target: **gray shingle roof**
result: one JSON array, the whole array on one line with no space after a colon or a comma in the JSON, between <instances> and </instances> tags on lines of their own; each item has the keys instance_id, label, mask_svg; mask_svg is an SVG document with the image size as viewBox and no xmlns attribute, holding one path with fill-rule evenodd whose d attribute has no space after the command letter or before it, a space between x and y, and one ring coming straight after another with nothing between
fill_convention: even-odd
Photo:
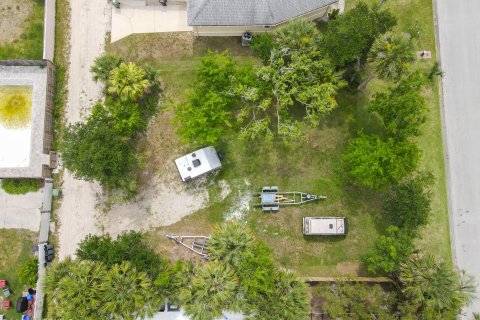
<instances>
[{"instance_id":1,"label":"gray shingle roof","mask_svg":"<svg viewBox=\"0 0 480 320\"><path fill-rule=\"evenodd\" d=\"M224 26L275 25L305 14L331 4L339 1L337 0L188 0L188 25L193 26Z\"/></svg>"}]
</instances>

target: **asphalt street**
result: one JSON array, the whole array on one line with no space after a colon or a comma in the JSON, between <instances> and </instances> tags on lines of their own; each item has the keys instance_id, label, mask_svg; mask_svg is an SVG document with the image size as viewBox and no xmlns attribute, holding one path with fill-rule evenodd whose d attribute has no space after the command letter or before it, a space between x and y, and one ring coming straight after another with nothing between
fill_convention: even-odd
<instances>
[{"instance_id":1,"label":"asphalt street","mask_svg":"<svg viewBox=\"0 0 480 320\"><path fill-rule=\"evenodd\" d=\"M480 9L480 0L437 0L438 27L441 63L442 69L445 73L443 79L443 91L447 168L449 179L448 187L451 218L451 233L453 253L456 265L475 277L480 284L480 20L478 16ZM480 294L479 298L468 307L464 319L473 319L472 312L480 312Z\"/></svg>"}]
</instances>

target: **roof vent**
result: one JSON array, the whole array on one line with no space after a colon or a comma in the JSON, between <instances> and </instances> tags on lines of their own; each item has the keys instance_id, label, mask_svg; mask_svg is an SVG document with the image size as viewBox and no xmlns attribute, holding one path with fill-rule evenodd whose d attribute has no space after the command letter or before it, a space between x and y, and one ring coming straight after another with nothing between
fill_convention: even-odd
<instances>
[{"instance_id":1,"label":"roof vent","mask_svg":"<svg viewBox=\"0 0 480 320\"><path fill-rule=\"evenodd\" d=\"M200 160L198 159L194 159L192 162L193 166L196 167L200 166L201 164Z\"/></svg>"},{"instance_id":2,"label":"roof vent","mask_svg":"<svg viewBox=\"0 0 480 320\"><path fill-rule=\"evenodd\" d=\"M333 224L329 224L329 229L333 229Z\"/></svg>"},{"instance_id":3,"label":"roof vent","mask_svg":"<svg viewBox=\"0 0 480 320\"><path fill-rule=\"evenodd\" d=\"M187 170L190 171L193 169L191 167L187 167Z\"/></svg>"},{"instance_id":4,"label":"roof vent","mask_svg":"<svg viewBox=\"0 0 480 320\"><path fill-rule=\"evenodd\" d=\"M192 153L191 157L192 156L194 159L196 157L196 153Z\"/></svg>"}]
</instances>

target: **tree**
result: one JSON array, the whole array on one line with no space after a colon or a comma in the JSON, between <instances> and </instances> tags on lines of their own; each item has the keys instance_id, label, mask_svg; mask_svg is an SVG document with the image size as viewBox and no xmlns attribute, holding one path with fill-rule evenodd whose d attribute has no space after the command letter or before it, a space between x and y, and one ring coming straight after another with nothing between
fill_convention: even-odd
<instances>
[{"instance_id":1,"label":"tree","mask_svg":"<svg viewBox=\"0 0 480 320\"><path fill-rule=\"evenodd\" d=\"M322 308L325 313L333 319L351 319L366 320L377 319L392 320L397 318L393 314L393 307L395 299L394 295L383 289L378 285L370 285L366 283L349 281L349 279L343 278L339 278L334 283L322 284L314 287L314 295L325 300Z\"/></svg>"},{"instance_id":2,"label":"tree","mask_svg":"<svg viewBox=\"0 0 480 320\"><path fill-rule=\"evenodd\" d=\"M215 228L208 242L208 253L212 261L219 261L230 265L235 269L239 268L242 262L248 254L249 257L253 254L254 242L254 238L251 232L241 223L232 221L220 225Z\"/></svg>"},{"instance_id":3,"label":"tree","mask_svg":"<svg viewBox=\"0 0 480 320\"><path fill-rule=\"evenodd\" d=\"M424 79L420 73L415 72L400 81L398 85L391 89L386 93L380 93L376 94L374 99L371 103L369 110L378 113L383 120L387 134L399 141L404 140L412 136L419 136L421 132L420 127L426 120L426 115L427 111L424 99L421 94Z\"/></svg>"},{"instance_id":4,"label":"tree","mask_svg":"<svg viewBox=\"0 0 480 320\"><path fill-rule=\"evenodd\" d=\"M386 229L386 235L381 235L376 241L373 248L365 255L363 259L369 272L376 274L378 273L389 274L396 270L401 262L402 262L412 253L413 247L411 236L403 230L401 230L397 227L392 225Z\"/></svg>"},{"instance_id":5,"label":"tree","mask_svg":"<svg viewBox=\"0 0 480 320\"><path fill-rule=\"evenodd\" d=\"M144 95L146 91L150 89L151 84L144 69L131 62L127 64L122 63L110 72L108 92L116 95L123 101L135 101Z\"/></svg>"},{"instance_id":6,"label":"tree","mask_svg":"<svg viewBox=\"0 0 480 320\"><path fill-rule=\"evenodd\" d=\"M297 51L308 51L312 50L315 46L314 42L318 39L319 33L316 25L314 22L303 19L297 19L289 22L288 24L274 32L274 38L276 43L279 48L283 49L287 49Z\"/></svg>"},{"instance_id":7,"label":"tree","mask_svg":"<svg viewBox=\"0 0 480 320\"><path fill-rule=\"evenodd\" d=\"M183 307L186 315L193 320L212 320L220 318L225 310L229 310L236 309L237 294L239 289L238 284L238 279L233 270L227 264L211 262L205 265L197 265L194 269L193 275L188 286L181 288L178 298L179 302Z\"/></svg>"},{"instance_id":8,"label":"tree","mask_svg":"<svg viewBox=\"0 0 480 320\"><path fill-rule=\"evenodd\" d=\"M158 276L162 264L167 264L167 261L162 261L159 257L144 241L141 233L133 231L121 233L115 240L109 235L98 236L96 235L89 235L80 242L75 255L82 260L89 260L101 262L108 267L112 267L113 265L122 263L124 261L129 261L136 270L145 272L154 278Z\"/></svg>"},{"instance_id":9,"label":"tree","mask_svg":"<svg viewBox=\"0 0 480 320\"><path fill-rule=\"evenodd\" d=\"M445 262L439 262L433 255L421 256L414 255L402 264L400 270L399 279L401 286L401 290L405 298L405 304L413 306L417 315L418 319L426 320L435 319L453 319L458 314L463 306L469 303L474 298L474 292L476 287L471 277L466 277L464 273L460 273L453 271Z\"/></svg>"},{"instance_id":10,"label":"tree","mask_svg":"<svg viewBox=\"0 0 480 320\"><path fill-rule=\"evenodd\" d=\"M18 279L21 284L24 284L30 287L35 287L37 286L38 274L38 259L36 258L30 258L23 264L22 265L18 271Z\"/></svg>"},{"instance_id":11,"label":"tree","mask_svg":"<svg viewBox=\"0 0 480 320\"><path fill-rule=\"evenodd\" d=\"M297 278L292 272L288 272L277 270L271 279L271 292L267 296L263 296L259 301L251 302L257 305L255 314L248 317L246 319L275 320L281 319L284 320L288 320L307 319L310 308L310 302L308 296L308 290L306 284Z\"/></svg>"},{"instance_id":12,"label":"tree","mask_svg":"<svg viewBox=\"0 0 480 320\"><path fill-rule=\"evenodd\" d=\"M230 105L232 97L228 93L231 83L231 78L235 72L236 67L232 59L227 53L217 54L210 53L202 59L202 63L197 71L195 84L191 91L187 93L187 102L183 104L178 105L175 110L175 122L178 126L177 132L182 136L184 140L201 145L217 143L219 139L225 135L226 129L231 126L230 121L231 116Z\"/></svg>"},{"instance_id":13,"label":"tree","mask_svg":"<svg viewBox=\"0 0 480 320\"><path fill-rule=\"evenodd\" d=\"M114 130L115 124L110 117L107 116L102 107L98 106L94 108L92 115L87 118L85 122L81 122L70 125L66 128L61 146L62 157L62 161L64 165L75 177L89 181L96 180L100 182L106 187L112 189L119 189L131 190L134 186L135 179L132 171L140 166L135 154L135 145L132 139L123 137Z\"/></svg>"},{"instance_id":14,"label":"tree","mask_svg":"<svg viewBox=\"0 0 480 320\"><path fill-rule=\"evenodd\" d=\"M415 54L413 44L410 35L405 33L398 34L396 33L389 32L379 36L375 41L369 53L369 59L374 66L377 76L382 79L390 79L397 81L410 69L411 63L415 61Z\"/></svg>"},{"instance_id":15,"label":"tree","mask_svg":"<svg viewBox=\"0 0 480 320\"><path fill-rule=\"evenodd\" d=\"M297 139L302 137L302 126L304 122L313 127L318 126L322 117L337 107L335 98L338 89L344 85L337 73L335 73L329 62L321 57L319 52L311 50L304 52L283 48L273 51L269 65L262 67L257 73L258 81L255 86L244 82L236 83L233 91L243 102L242 110L239 115L238 120L243 122L242 133L244 137L255 138L272 138L274 132L286 139ZM289 114L289 108L304 108L302 121L297 120Z\"/></svg>"},{"instance_id":16,"label":"tree","mask_svg":"<svg viewBox=\"0 0 480 320\"><path fill-rule=\"evenodd\" d=\"M393 223L400 228L405 230L411 234L415 235L419 227L426 225L429 219L431 207L430 208L431 197L431 193L427 186L432 183L433 177L432 175L420 175L415 178L409 179L393 187L387 195L384 201L383 210L386 215L390 217Z\"/></svg>"},{"instance_id":17,"label":"tree","mask_svg":"<svg viewBox=\"0 0 480 320\"><path fill-rule=\"evenodd\" d=\"M177 106L175 122L179 125L177 131L186 141L194 142L199 145L216 144L220 138L224 136L226 131L226 127L231 127L230 118L231 114L229 110L228 100L217 93L213 91L201 92L200 90L187 94L188 103Z\"/></svg>"},{"instance_id":18,"label":"tree","mask_svg":"<svg viewBox=\"0 0 480 320\"><path fill-rule=\"evenodd\" d=\"M344 158L347 171L359 184L369 188L379 190L384 188L390 184L395 184L408 174L414 171L419 160L420 152L414 144L407 142L397 142L390 138L383 140L377 136L368 136L363 134L356 138L350 139L348 148Z\"/></svg>"},{"instance_id":19,"label":"tree","mask_svg":"<svg viewBox=\"0 0 480 320\"><path fill-rule=\"evenodd\" d=\"M94 64L91 66L90 70L93 74L93 79L95 82L100 81L106 85L108 82L112 70L120 66L123 61L120 57L113 55L109 54L105 54L98 57L94 60Z\"/></svg>"},{"instance_id":20,"label":"tree","mask_svg":"<svg viewBox=\"0 0 480 320\"><path fill-rule=\"evenodd\" d=\"M375 8L371 8L361 1L356 7L348 11L334 20L329 22L327 29L319 41L319 49L327 56L328 56L335 65L340 68L357 61L364 60L368 53L376 37L390 30L396 25L396 20L392 14L388 11Z\"/></svg>"},{"instance_id":21,"label":"tree","mask_svg":"<svg viewBox=\"0 0 480 320\"><path fill-rule=\"evenodd\" d=\"M153 314L160 305L160 300L163 304L163 298L159 293L154 291L150 281L145 273L136 271L128 262L120 265L115 265L109 270L104 264L92 261L77 262L68 258L63 261L54 263L47 271L45 282L45 289L52 318L69 319L86 319L90 320L97 319L142 319Z\"/></svg>"},{"instance_id":22,"label":"tree","mask_svg":"<svg viewBox=\"0 0 480 320\"><path fill-rule=\"evenodd\" d=\"M151 279L143 272L139 272L132 266L130 262L121 262L123 263L113 265L107 272L100 286L100 290L102 294L101 314L111 319L122 320L130 319L134 320L152 316L164 302L164 297L159 292L155 292Z\"/></svg>"}]
</instances>

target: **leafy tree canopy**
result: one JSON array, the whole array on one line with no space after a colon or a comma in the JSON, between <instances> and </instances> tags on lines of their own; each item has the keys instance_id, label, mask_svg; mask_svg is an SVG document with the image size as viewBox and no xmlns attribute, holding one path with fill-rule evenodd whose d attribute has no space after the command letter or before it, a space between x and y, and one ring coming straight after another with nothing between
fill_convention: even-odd
<instances>
[{"instance_id":1,"label":"leafy tree canopy","mask_svg":"<svg viewBox=\"0 0 480 320\"><path fill-rule=\"evenodd\" d=\"M129 261L137 270L145 272L155 278L161 269L162 264L167 264L166 261L162 261L159 257L143 240L141 233L133 231L121 233L115 240L109 235L100 236L94 235L88 235L85 239L81 241L75 255L82 260L89 260L102 262L108 267L119 264L124 261Z\"/></svg>"},{"instance_id":2,"label":"leafy tree canopy","mask_svg":"<svg viewBox=\"0 0 480 320\"><path fill-rule=\"evenodd\" d=\"M390 12L385 10L378 10L378 8L371 8L362 1L356 7L348 11L334 20L329 22L326 32L322 36L319 45L320 50L329 57L336 67L343 67L353 62L357 61L357 59L364 60L370 49L376 37L390 30L396 25L396 20Z\"/></svg>"},{"instance_id":3,"label":"leafy tree canopy","mask_svg":"<svg viewBox=\"0 0 480 320\"><path fill-rule=\"evenodd\" d=\"M397 142L390 138L383 140L377 136L360 135L359 137L350 140L347 152L344 156L346 167L349 174L360 184L369 188L378 189L382 189L391 184L396 184L405 176L414 171L419 160L420 152L414 144L407 142Z\"/></svg>"},{"instance_id":4,"label":"leafy tree canopy","mask_svg":"<svg viewBox=\"0 0 480 320\"><path fill-rule=\"evenodd\" d=\"M243 104L238 120L245 124L242 128L241 137L269 139L273 138L275 132L283 138L294 139L302 137L302 126L304 122L315 128L323 117L338 106L335 98L338 89L344 85L327 60L323 59L317 51L310 50L306 51L297 51L285 48L272 51L270 63L262 68L257 72L258 82L254 85L240 81L234 84L233 92L241 99ZM300 108L304 110L302 118L298 119L291 115L292 110Z\"/></svg>"},{"instance_id":5,"label":"leafy tree canopy","mask_svg":"<svg viewBox=\"0 0 480 320\"><path fill-rule=\"evenodd\" d=\"M431 209L430 203L431 201L431 193L428 186L432 183L433 177L432 175L420 175L415 178L407 180L393 187L391 191L387 195L384 201L383 209L386 215L390 217L395 225L405 230L413 235L415 235L419 227L426 225L428 223Z\"/></svg>"},{"instance_id":6,"label":"leafy tree canopy","mask_svg":"<svg viewBox=\"0 0 480 320\"><path fill-rule=\"evenodd\" d=\"M396 270L401 262L403 262L411 253L413 249L412 238L408 233L395 226L391 226L386 229L386 234L379 237L376 241L373 248L364 256L364 262L366 265L369 272L376 274L376 273L389 274Z\"/></svg>"},{"instance_id":7,"label":"leafy tree canopy","mask_svg":"<svg viewBox=\"0 0 480 320\"><path fill-rule=\"evenodd\" d=\"M89 181L99 181L108 188L121 188L130 189L130 185L133 179L133 170L139 167L139 163L135 154L135 145L133 141L118 134L115 128L118 124L113 121L105 112L102 106L98 105L94 107L92 115L87 118L85 122L79 122L68 126L65 131L61 147L62 149L62 161L67 169L72 172L75 177Z\"/></svg>"},{"instance_id":8,"label":"leafy tree canopy","mask_svg":"<svg viewBox=\"0 0 480 320\"><path fill-rule=\"evenodd\" d=\"M404 140L409 137L421 135L421 126L426 120L426 115L427 111L425 101L421 93L424 82L423 76L416 71L400 81L398 85L389 90L387 93L381 93L377 94L371 103L370 110L378 113L383 120L387 134L397 140Z\"/></svg>"}]
</instances>

